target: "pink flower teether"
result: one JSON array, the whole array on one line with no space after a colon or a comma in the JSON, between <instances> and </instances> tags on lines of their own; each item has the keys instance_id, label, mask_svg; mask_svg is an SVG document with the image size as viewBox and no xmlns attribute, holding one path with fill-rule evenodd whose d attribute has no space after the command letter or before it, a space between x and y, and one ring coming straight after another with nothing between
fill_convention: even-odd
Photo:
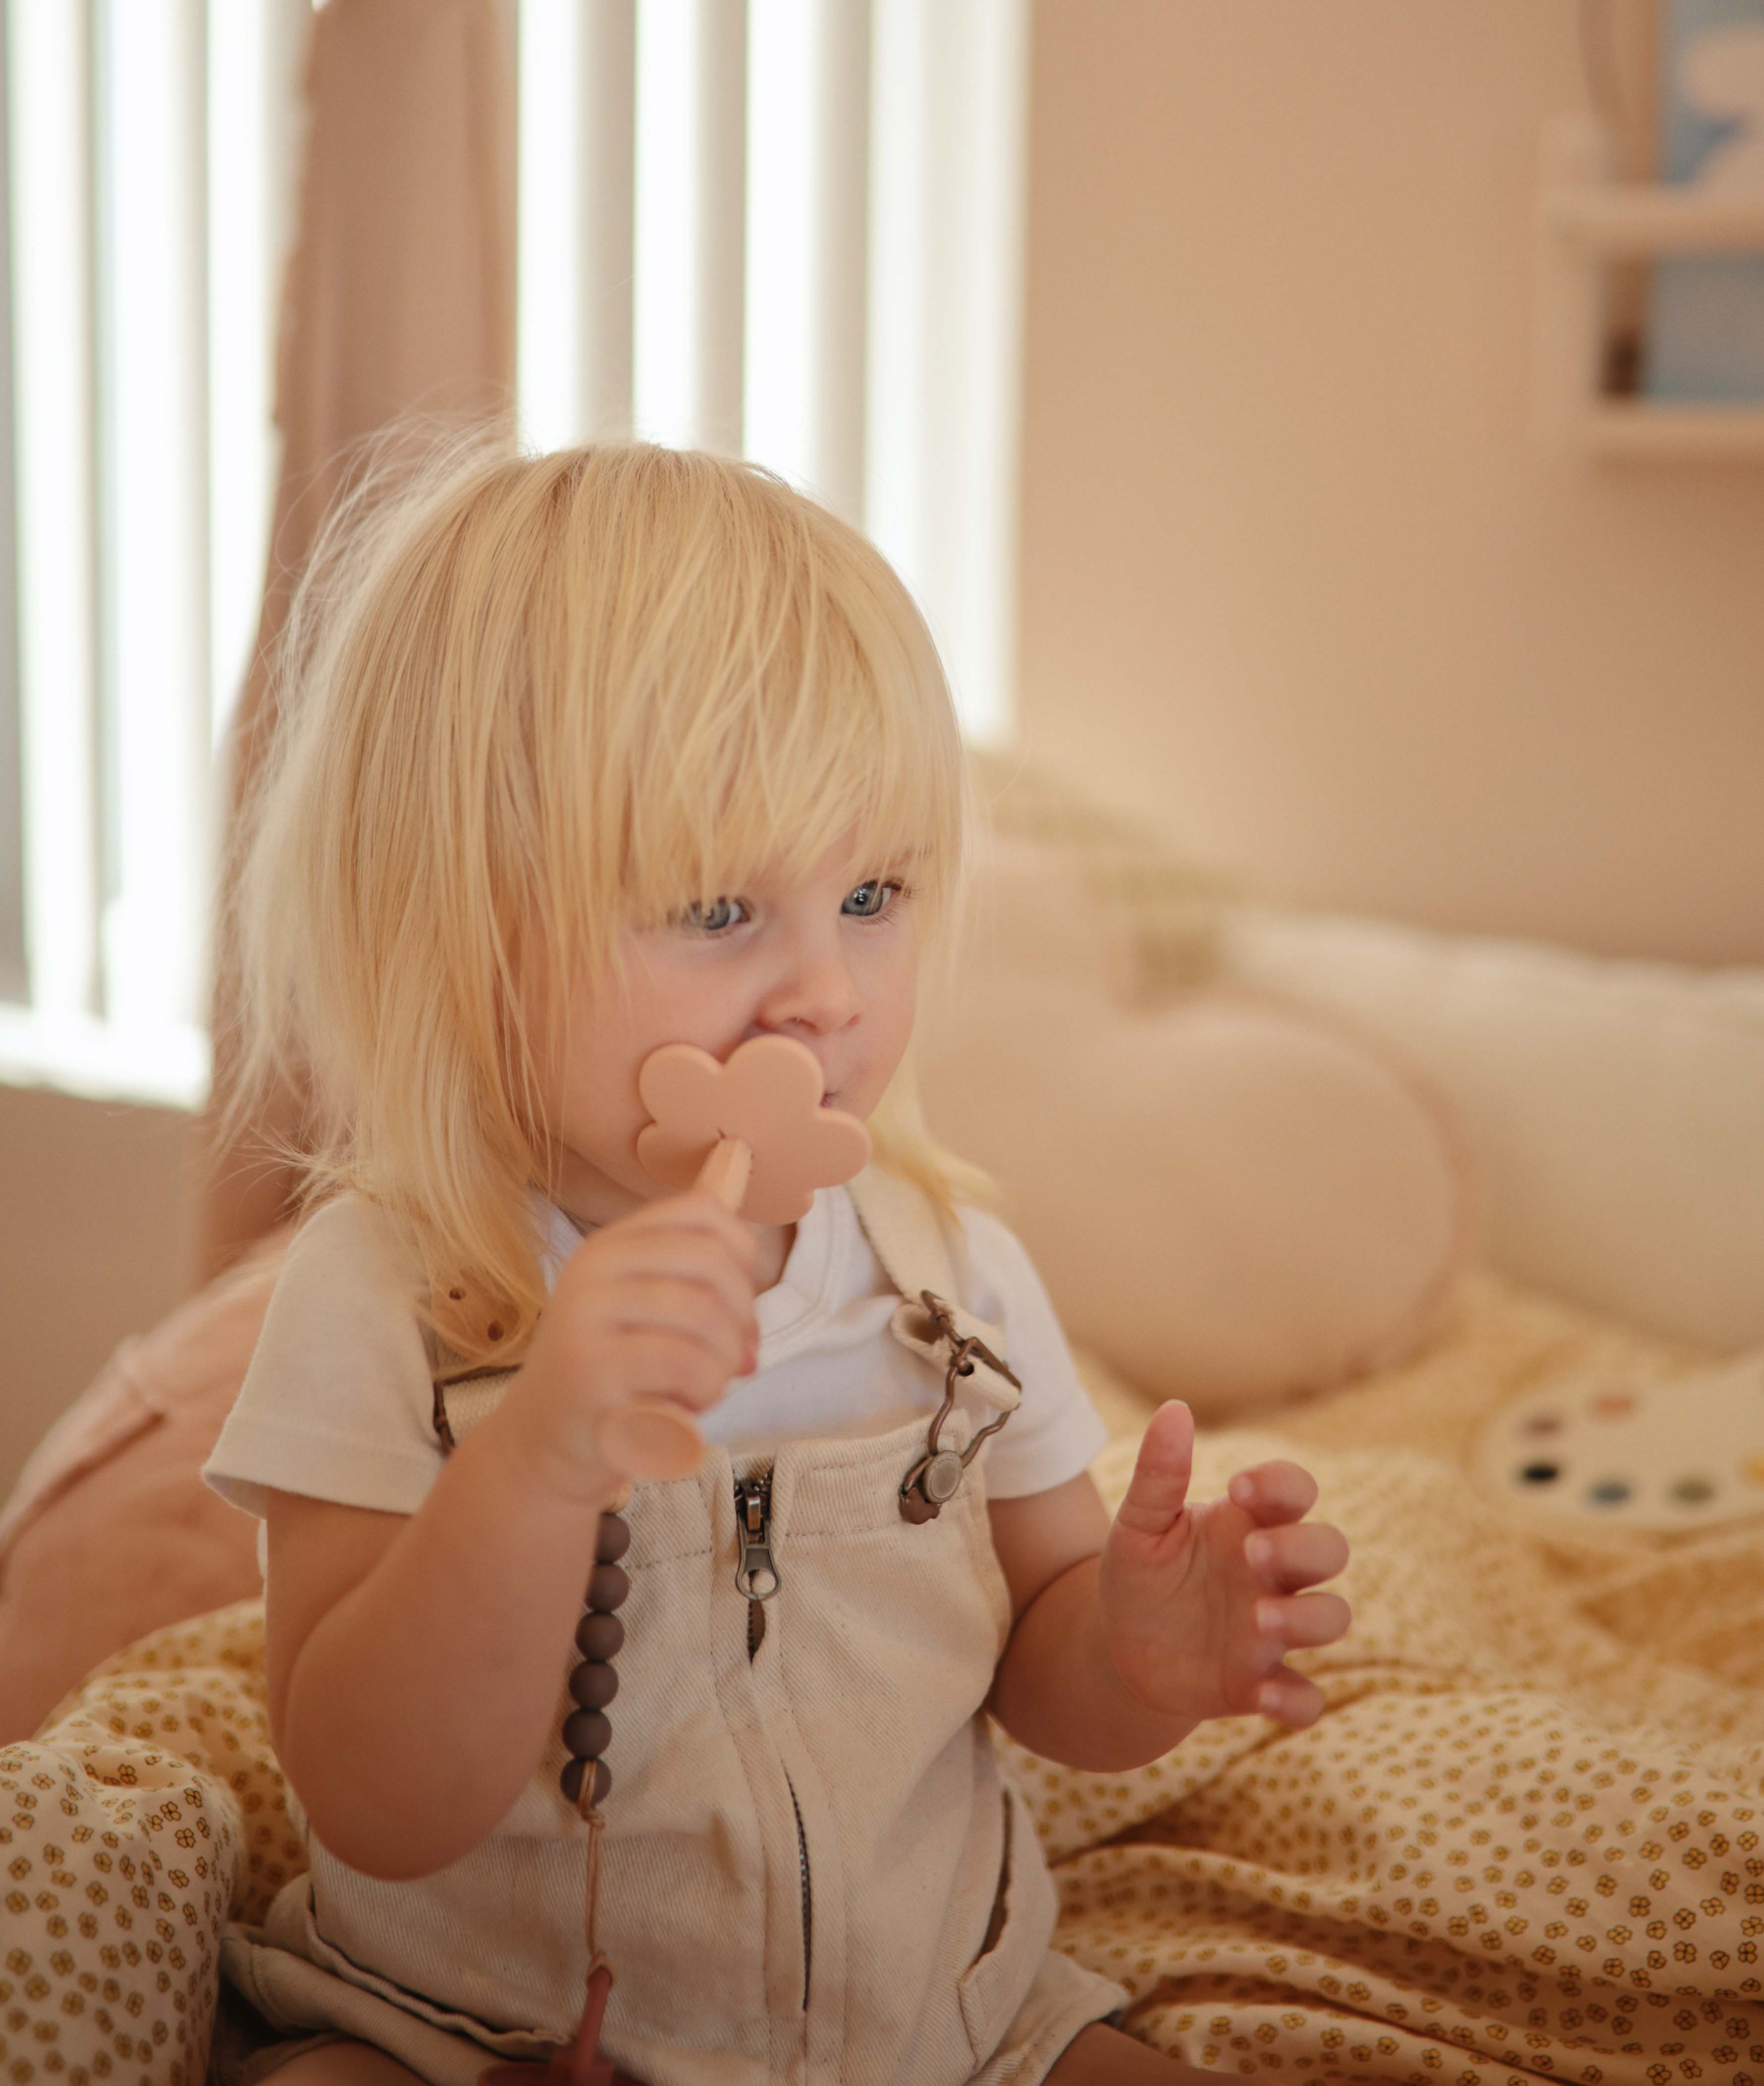
<instances>
[{"instance_id":1,"label":"pink flower teether","mask_svg":"<svg viewBox=\"0 0 1764 2086\"><path fill-rule=\"evenodd\" d=\"M769 1035L748 1040L722 1062L692 1045L665 1045L649 1055L639 1074L639 1094L654 1119L637 1139L638 1160L654 1180L672 1190L698 1186L754 1223L792 1223L808 1212L816 1189L851 1179L868 1162L871 1140L862 1121L821 1105L824 1075L812 1050L790 1038ZM599 1424L599 1447L613 1469L631 1477L665 1479L688 1475L703 1459L703 1441L687 1409L665 1398L640 1398L611 1409Z\"/></svg>"},{"instance_id":2,"label":"pink flower teether","mask_svg":"<svg viewBox=\"0 0 1764 2086\"><path fill-rule=\"evenodd\" d=\"M857 1118L820 1106L824 1075L811 1049L789 1037L767 1035L743 1043L724 1063L690 1044L665 1045L649 1055L639 1073L639 1094L654 1120L637 1138L637 1156L646 1171L664 1186L678 1190L692 1186L716 1146L723 1139L739 1139L752 1152L752 1169L744 1194L728 1205L755 1223L778 1224L793 1222L807 1214L816 1189L848 1181L863 1168L871 1153L870 1134Z\"/></svg>"}]
</instances>

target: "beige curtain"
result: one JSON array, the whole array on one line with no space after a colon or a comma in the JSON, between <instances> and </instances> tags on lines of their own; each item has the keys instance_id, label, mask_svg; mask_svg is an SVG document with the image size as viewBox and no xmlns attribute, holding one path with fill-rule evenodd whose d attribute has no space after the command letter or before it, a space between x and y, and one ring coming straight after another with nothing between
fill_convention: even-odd
<instances>
[{"instance_id":1,"label":"beige curtain","mask_svg":"<svg viewBox=\"0 0 1764 2086\"><path fill-rule=\"evenodd\" d=\"M284 441L257 655L238 706L229 749L228 820L220 918L239 858L241 805L275 722L265 662L281 628L294 582L360 443L406 415L454 423L482 421L510 411L514 372L515 109L511 23L506 0L332 0L314 15L304 86L308 121L297 234L284 285L278 361L276 421ZM219 1147L210 1137L202 1224L203 1275L215 1273L288 1212L292 1177L245 1149ZM224 931L217 931L214 1020L216 1109L232 1077L236 968ZM298 1125L299 1096L283 1093L269 1112L277 1129Z\"/></svg>"}]
</instances>

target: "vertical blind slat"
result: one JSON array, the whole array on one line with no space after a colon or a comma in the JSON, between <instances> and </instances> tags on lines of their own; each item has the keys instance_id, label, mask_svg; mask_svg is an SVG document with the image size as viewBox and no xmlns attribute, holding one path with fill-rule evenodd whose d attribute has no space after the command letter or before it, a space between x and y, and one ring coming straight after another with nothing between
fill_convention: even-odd
<instances>
[{"instance_id":1,"label":"vertical blind slat","mask_svg":"<svg viewBox=\"0 0 1764 2086\"><path fill-rule=\"evenodd\" d=\"M208 443L210 737L218 748L250 664L258 621L273 492L273 365L279 258L287 247L297 144L292 83L298 78L303 33L311 24L311 0L207 0L208 381L206 407Z\"/></svg>"},{"instance_id":2,"label":"vertical blind slat","mask_svg":"<svg viewBox=\"0 0 1764 2086\"><path fill-rule=\"evenodd\" d=\"M1021 206L1027 44L1026 0L875 0L867 519L870 530L917 594L943 652L966 730L982 739L1000 737L1009 722L1014 667L1017 381L1021 311Z\"/></svg>"},{"instance_id":3,"label":"vertical blind slat","mask_svg":"<svg viewBox=\"0 0 1764 2086\"><path fill-rule=\"evenodd\" d=\"M637 30L636 0L521 0L518 17L518 385L521 417L526 436L540 448L628 434L632 428Z\"/></svg>"},{"instance_id":4,"label":"vertical blind slat","mask_svg":"<svg viewBox=\"0 0 1764 2086\"><path fill-rule=\"evenodd\" d=\"M816 289L814 343L813 481L822 498L846 520L861 526L864 513L871 23L869 0L817 0L820 16L816 119Z\"/></svg>"},{"instance_id":5,"label":"vertical blind slat","mask_svg":"<svg viewBox=\"0 0 1764 2086\"><path fill-rule=\"evenodd\" d=\"M976 556L965 581L966 719L971 734L982 741L999 742L1012 724L1016 668L1020 420L1025 198L1021 172L1026 154L1029 26L1024 0L979 0L972 16L965 108L952 113L965 134L964 185L973 201L961 269L958 334L965 348L959 414L966 428L961 498L948 504Z\"/></svg>"},{"instance_id":6,"label":"vertical blind slat","mask_svg":"<svg viewBox=\"0 0 1764 2086\"><path fill-rule=\"evenodd\" d=\"M581 361L580 319L584 260L577 221L581 193L575 168L578 128L584 118L577 78L577 49L595 11L578 9L575 0L522 0L518 22L518 199L517 383L522 419L527 438L543 449L581 439L577 375Z\"/></svg>"},{"instance_id":7,"label":"vertical blind slat","mask_svg":"<svg viewBox=\"0 0 1764 2086\"><path fill-rule=\"evenodd\" d=\"M23 850L16 578L16 543L10 210L10 158L6 83L7 74L5 36L0 33L0 1003L28 999L29 987L25 950Z\"/></svg>"},{"instance_id":8,"label":"vertical blind slat","mask_svg":"<svg viewBox=\"0 0 1764 2086\"><path fill-rule=\"evenodd\" d=\"M926 441L928 320L923 225L928 217L926 87L927 0L872 0L870 185L868 238L864 526L927 607Z\"/></svg>"},{"instance_id":9,"label":"vertical blind slat","mask_svg":"<svg viewBox=\"0 0 1764 2086\"><path fill-rule=\"evenodd\" d=\"M590 437L610 438L628 435L633 424L636 63L636 0L598 0L582 14L579 53L578 247L579 427Z\"/></svg>"},{"instance_id":10,"label":"vertical blind slat","mask_svg":"<svg viewBox=\"0 0 1764 2086\"><path fill-rule=\"evenodd\" d=\"M108 875L103 929L105 1011L110 1020L147 1029L200 1020L208 796L207 493L204 23L201 0L111 0L101 11L100 391L104 553L101 593Z\"/></svg>"},{"instance_id":11,"label":"vertical blind slat","mask_svg":"<svg viewBox=\"0 0 1764 2086\"><path fill-rule=\"evenodd\" d=\"M748 145L745 200L743 451L798 483L820 490L816 435L820 366L819 355L817 101L824 0L752 0L749 11L747 110Z\"/></svg>"},{"instance_id":12,"label":"vertical blind slat","mask_svg":"<svg viewBox=\"0 0 1764 2086\"><path fill-rule=\"evenodd\" d=\"M686 445L700 439L697 342L699 292L696 115L700 0L637 0L634 168L633 326L633 420L637 432L647 439Z\"/></svg>"},{"instance_id":13,"label":"vertical blind slat","mask_svg":"<svg viewBox=\"0 0 1764 2086\"><path fill-rule=\"evenodd\" d=\"M92 222L89 170L91 70L87 9L65 0L10 0L6 9L9 171L19 628L21 749L26 943L32 1006L51 1023L97 1012L97 845L95 794L93 433L92 422Z\"/></svg>"},{"instance_id":14,"label":"vertical blind slat","mask_svg":"<svg viewBox=\"0 0 1764 2086\"><path fill-rule=\"evenodd\" d=\"M739 453L742 447L744 329L748 0L697 0L697 123L696 385L699 440L705 447Z\"/></svg>"}]
</instances>

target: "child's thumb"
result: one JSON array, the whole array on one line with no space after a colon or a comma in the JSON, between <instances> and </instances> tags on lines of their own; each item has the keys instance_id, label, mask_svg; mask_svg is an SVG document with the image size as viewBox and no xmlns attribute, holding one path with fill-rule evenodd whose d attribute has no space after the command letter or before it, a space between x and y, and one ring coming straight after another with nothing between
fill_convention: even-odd
<instances>
[{"instance_id":1,"label":"child's thumb","mask_svg":"<svg viewBox=\"0 0 1764 2086\"><path fill-rule=\"evenodd\" d=\"M1191 1474L1195 1429L1191 1412L1182 1401L1163 1403L1148 1424L1139 1450L1132 1479L1116 1516L1117 1523L1134 1533L1153 1538L1168 1531L1183 1510Z\"/></svg>"}]
</instances>

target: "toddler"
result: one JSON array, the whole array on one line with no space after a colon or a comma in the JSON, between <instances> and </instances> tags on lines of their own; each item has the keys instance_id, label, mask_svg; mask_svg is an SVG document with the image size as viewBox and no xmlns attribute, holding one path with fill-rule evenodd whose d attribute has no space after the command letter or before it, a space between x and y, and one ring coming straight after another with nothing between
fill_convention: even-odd
<instances>
[{"instance_id":1,"label":"toddler","mask_svg":"<svg viewBox=\"0 0 1764 2086\"><path fill-rule=\"evenodd\" d=\"M965 845L965 763L935 649L901 584L860 535L753 466L634 444L531 457L477 444L333 533L290 624L282 724L256 811L237 922L249 1009L241 1113L292 1064L313 1097L301 1157L313 1193L208 1480L264 1521L270 1715L312 1865L224 1946L226 1974L257 2041L242 2077L454 2085L569 2042L594 1961L615 1971L601 2048L641 2086L996 2086L1201 2079L1109 2024L1127 1994L1050 1948L1056 1897L1025 1810L994 1765L985 1713L1040 1755L1109 1773L1165 1754L1203 1718L1255 1711L1295 1728L1317 1715L1319 1693L1282 1656L1342 1636L1341 1535L1307 1519L1316 1487L1287 1462L1239 1473L1224 1501L1187 1502L1192 1423L1179 1403L1157 1413L1112 1526L1086 1470L1103 1440L1031 1265L918 1114L908 1054L921 959L946 946ZM638 1069L657 1045L684 1041L718 1058L759 1035L797 1038L820 1062L829 1103L870 1123L875 1160L790 1227L742 1221L706 1193L664 1194L638 1164ZM597 1422L625 1401L654 1396L692 1410L709 1445L696 1475L630 1491L623 1560ZM581 1646L600 1658L569 1768L560 1731L590 1574L606 1608ZM928 1445L965 1458L927 1492Z\"/></svg>"}]
</instances>

